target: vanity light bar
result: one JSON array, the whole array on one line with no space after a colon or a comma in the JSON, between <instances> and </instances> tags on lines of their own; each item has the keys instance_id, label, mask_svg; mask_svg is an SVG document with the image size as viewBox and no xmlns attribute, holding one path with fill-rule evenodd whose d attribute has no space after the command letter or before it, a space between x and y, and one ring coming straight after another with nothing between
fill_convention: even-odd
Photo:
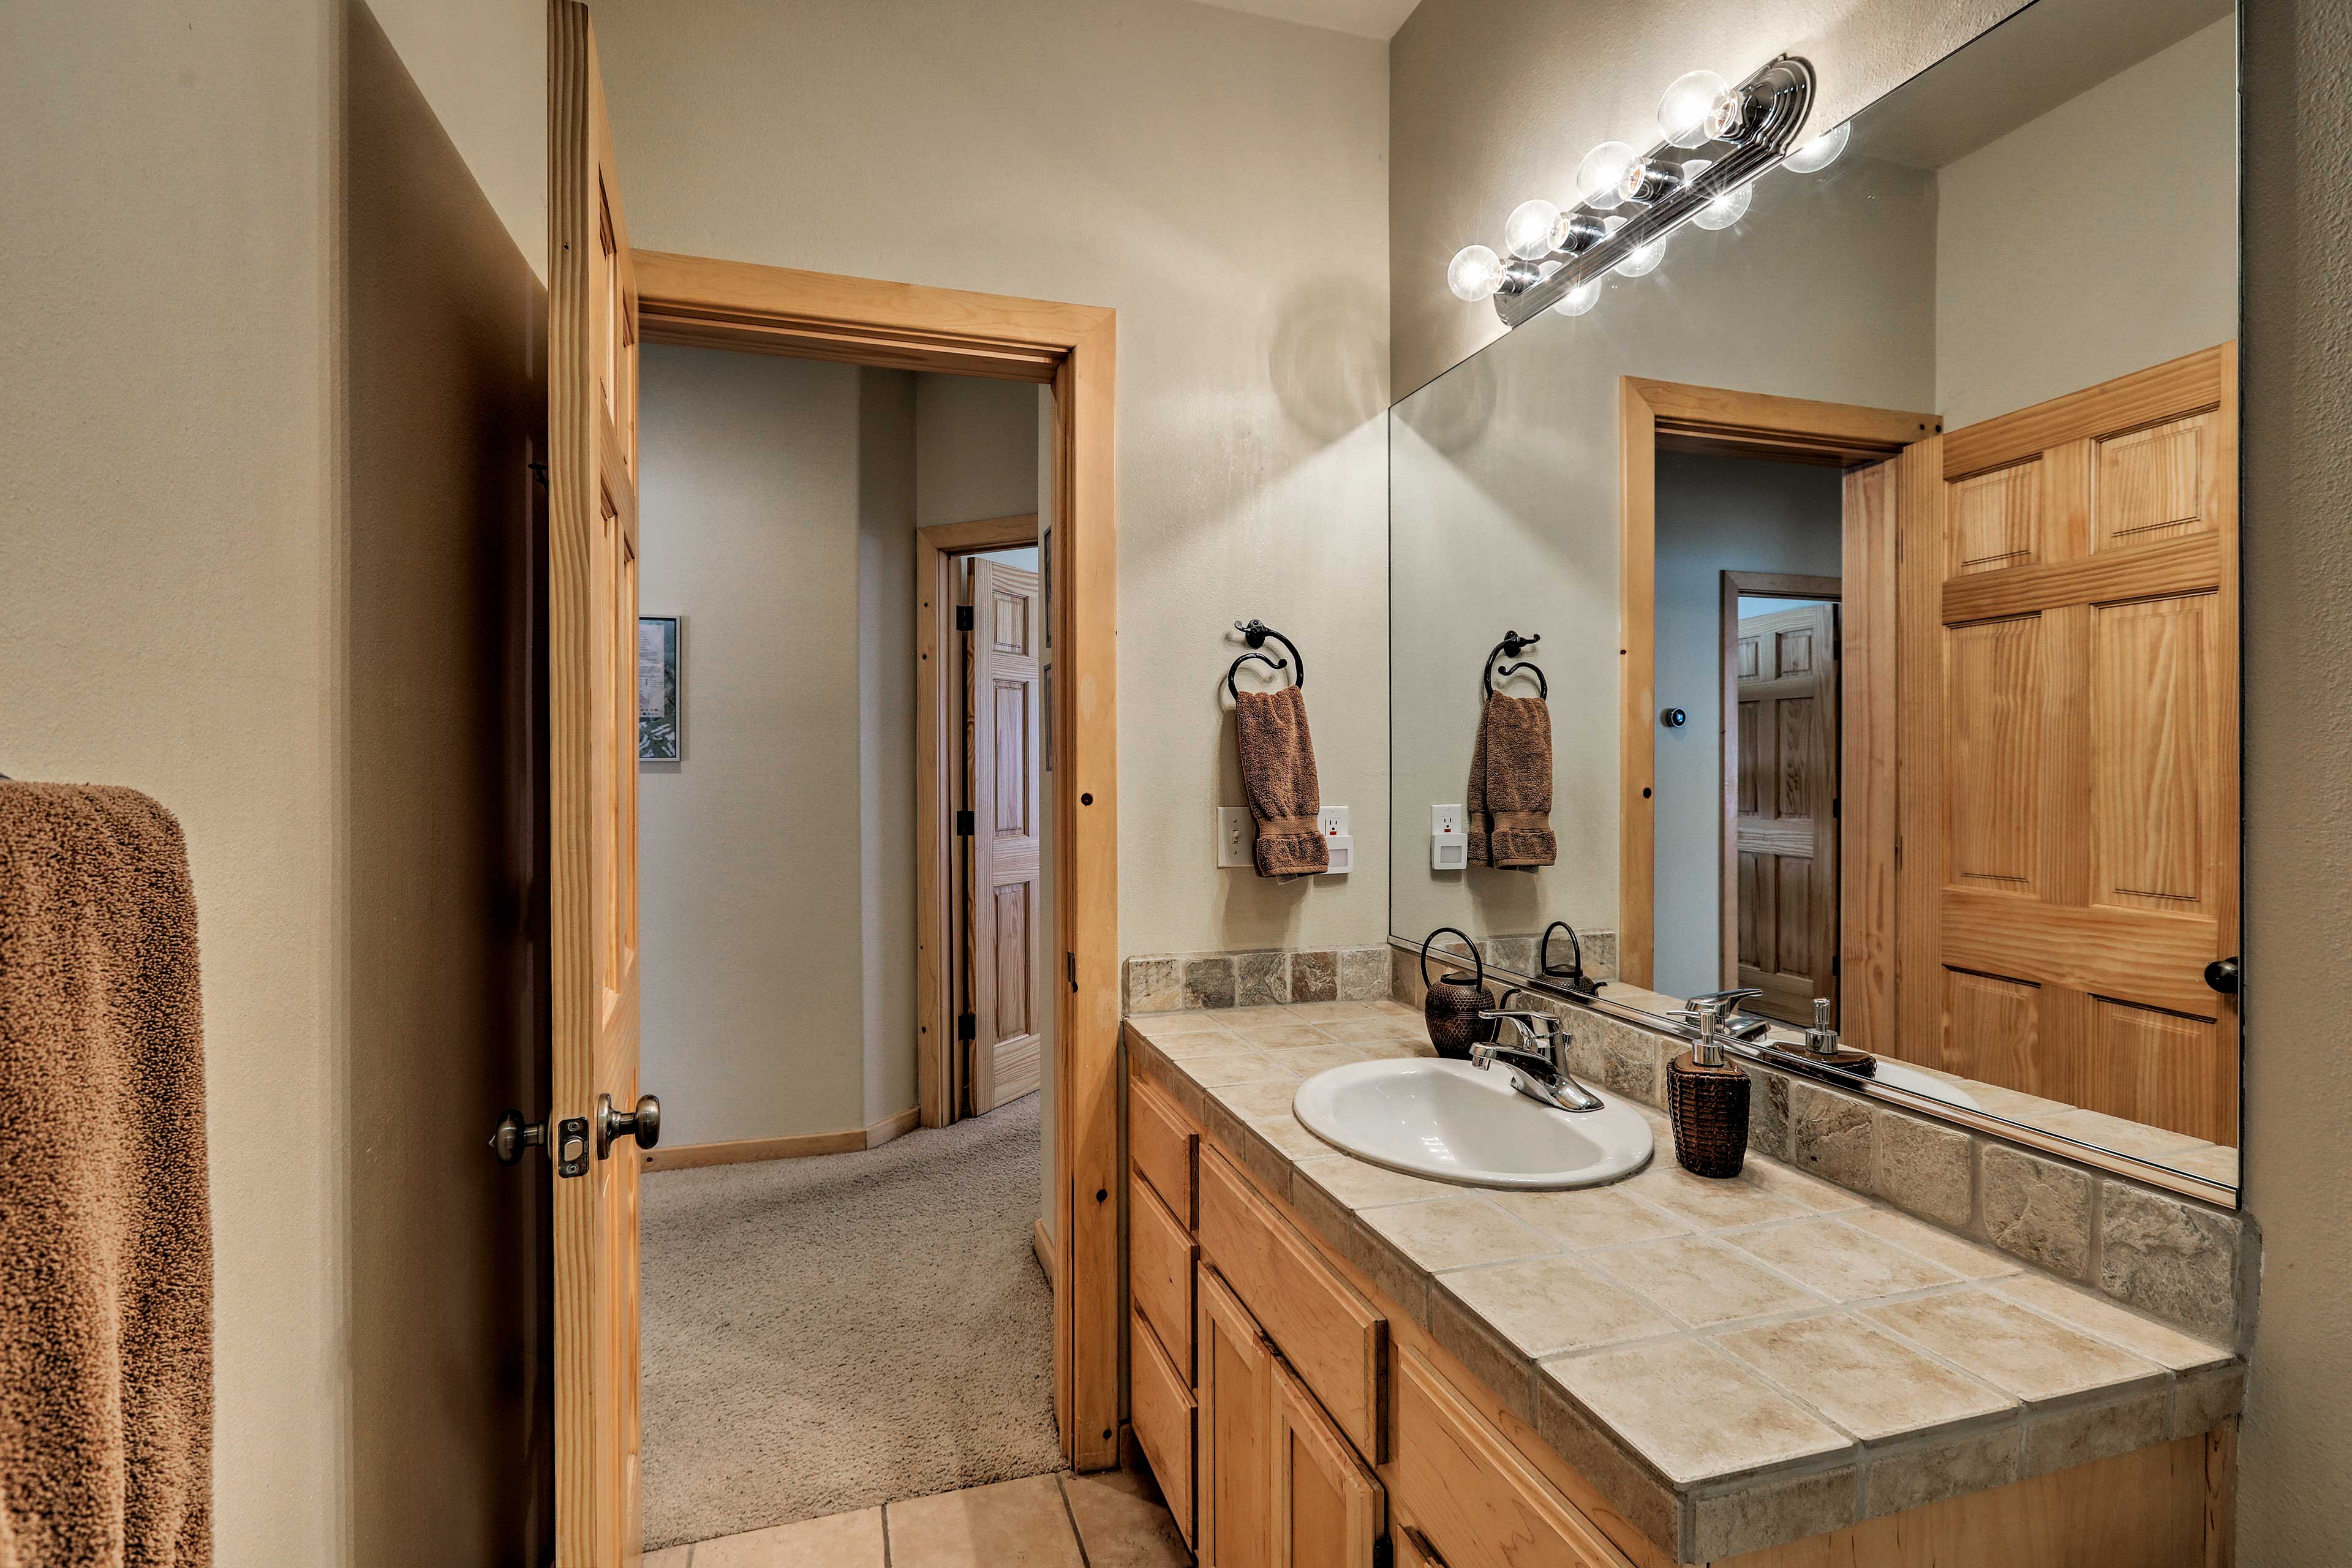
<instances>
[{"instance_id":1,"label":"vanity light bar","mask_svg":"<svg viewBox=\"0 0 2352 1568\"><path fill-rule=\"evenodd\" d=\"M1514 212L1506 234L1513 253L1504 258L1475 245L1457 255L1449 269L1449 284L1470 300L1488 286L1496 313L1514 328L1575 293L1573 304L1588 310L1601 279L1612 270L1638 277L1657 267L1669 235L1714 207L1721 221L1701 226L1726 226L1746 210L1748 184L1788 159L1813 100L1815 78L1808 62L1784 56L1732 87L1704 72L1689 73L1671 86L1659 111L1664 139L1638 157L1623 143L1605 143L1589 154L1580 174L1580 202L1565 212L1534 201ZM1532 259L1523 253L1543 243L1552 248ZM1836 154L1832 151L1811 167L1822 167Z\"/></svg>"}]
</instances>

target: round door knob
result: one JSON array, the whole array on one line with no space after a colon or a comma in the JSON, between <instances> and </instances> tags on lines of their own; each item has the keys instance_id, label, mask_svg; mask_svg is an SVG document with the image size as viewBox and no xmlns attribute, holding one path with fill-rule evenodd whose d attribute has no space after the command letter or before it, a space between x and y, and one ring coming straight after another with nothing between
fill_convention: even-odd
<instances>
[{"instance_id":1,"label":"round door knob","mask_svg":"<svg viewBox=\"0 0 2352 1568\"><path fill-rule=\"evenodd\" d=\"M510 1165L519 1162L526 1148L545 1144L546 1122L526 1123L519 1111L510 1110L504 1113L496 1125L488 1143L501 1164Z\"/></svg>"},{"instance_id":2,"label":"round door knob","mask_svg":"<svg viewBox=\"0 0 2352 1568\"><path fill-rule=\"evenodd\" d=\"M609 1094L600 1097L597 1117L599 1158L606 1157L613 1142L620 1137L634 1135L641 1150L650 1150L658 1143L661 1112L658 1098L648 1095L639 1097L633 1113L621 1111L614 1107Z\"/></svg>"},{"instance_id":3,"label":"round door knob","mask_svg":"<svg viewBox=\"0 0 2352 1568\"><path fill-rule=\"evenodd\" d=\"M2240 989L2240 959L2232 956L2210 963L2204 970L2204 981L2216 993L2233 994Z\"/></svg>"}]
</instances>

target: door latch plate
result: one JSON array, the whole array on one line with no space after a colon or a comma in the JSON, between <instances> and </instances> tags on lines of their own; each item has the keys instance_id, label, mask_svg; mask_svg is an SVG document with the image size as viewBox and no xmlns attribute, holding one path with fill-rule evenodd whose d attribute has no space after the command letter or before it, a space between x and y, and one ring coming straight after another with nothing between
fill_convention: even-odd
<instances>
[{"instance_id":1,"label":"door latch plate","mask_svg":"<svg viewBox=\"0 0 2352 1568\"><path fill-rule=\"evenodd\" d=\"M588 1151L590 1147L589 1122L586 1118L568 1118L559 1121L556 1149L557 1174L567 1179L585 1174L589 1165Z\"/></svg>"}]
</instances>

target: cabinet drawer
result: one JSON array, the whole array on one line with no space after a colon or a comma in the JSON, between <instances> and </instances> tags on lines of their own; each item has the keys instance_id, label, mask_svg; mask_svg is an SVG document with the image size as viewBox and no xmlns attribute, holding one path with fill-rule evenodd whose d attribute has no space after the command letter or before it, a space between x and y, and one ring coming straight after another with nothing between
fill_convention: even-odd
<instances>
[{"instance_id":1,"label":"cabinet drawer","mask_svg":"<svg viewBox=\"0 0 2352 1568\"><path fill-rule=\"evenodd\" d=\"M1129 1150L1132 1164L1145 1175L1181 1225L1189 1231L1196 1222L1194 1168L1198 1136L1171 1101L1158 1090L1129 1078Z\"/></svg>"},{"instance_id":2,"label":"cabinet drawer","mask_svg":"<svg viewBox=\"0 0 2352 1568\"><path fill-rule=\"evenodd\" d=\"M1382 1370L1387 1337L1386 1319L1319 1258L1302 1237L1213 1149L1202 1149L1199 1160L1200 1242L1203 1257L1216 1268L1351 1443L1376 1464L1382 1458Z\"/></svg>"},{"instance_id":3,"label":"cabinet drawer","mask_svg":"<svg viewBox=\"0 0 2352 1568\"><path fill-rule=\"evenodd\" d=\"M1630 1568L1629 1561L1585 1517L1551 1490L1509 1444L1449 1386L1426 1359L1406 1347L1397 1355L1397 1449L1394 1479L1396 1502L1448 1568Z\"/></svg>"},{"instance_id":4,"label":"cabinet drawer","mask_svg":"<svg viewBox=\"0 0 2352 1568\"><path fill-rule=\"evenodd\" d=\"M1189 1386L1192 1374L1192 1279L1196 1250L1190 1233L1178 1223L1140 1175L1131 1177L1129 1201L1129 1247L1131 1299L1136 1313L1148 1322Z\"/></svg>"},{"instance_id":5,"label":"cabinet drawer","mask_svg":"<svg viewBox=\"0 0 2352 1568\"><path fill-rule=\"evenodd\" d=\"M1194 1468L1196 1405L1187 1379L1180 1375L1150 1328L1138 1316L1131 1322L1130 1378L1130 1423L1171 1512L1188 1547L1194 1542Z\"/></svg>"}]
</instances>

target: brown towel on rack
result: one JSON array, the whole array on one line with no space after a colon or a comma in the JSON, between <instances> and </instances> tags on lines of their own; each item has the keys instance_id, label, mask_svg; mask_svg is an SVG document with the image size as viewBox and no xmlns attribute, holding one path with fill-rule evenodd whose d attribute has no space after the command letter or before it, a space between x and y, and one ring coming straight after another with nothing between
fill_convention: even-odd
<instances>
[{"instance_id":1,"label":"brown towel on rack","mask_svg":"<svg viewBox=\"0 0 2352 1568\"><path fill-rule=\"evenodd\" d=\"M1471 863L1528 870L1556 863L1556 838L1548 823L1554 779L1549 706L1541 698L1517 698L1493 692L1486 699L1474 752L1468 826Z\"/></svg>"},{"instance_id":2,"label":"brown towel on rack","mask_svg":"<svg viewBox=\"0 0 2352 1568\"><path fill-rule=\"evenodd\" d=\"M1257 874L1269 878L1319 874L1328 870L1328 848L1319 830L1319 784L1302 691L1292 685L1270 692L1243 691L1236 697L1236 728L1244 795L1259 827L1254 855Z\"/></svg>"},{"instance_id":3,"label":"brown towel on rack","mask_svg":"<svg viewBox=\"0 0 2352 1568\"><path fill-rule=\"evenodd\" d=\"M195 915L182 833L168 811L131 789L0 782L0 1563L50 1568L207 1568L211 1562L212 1272Z\"/></svg>"}]
</instances>

